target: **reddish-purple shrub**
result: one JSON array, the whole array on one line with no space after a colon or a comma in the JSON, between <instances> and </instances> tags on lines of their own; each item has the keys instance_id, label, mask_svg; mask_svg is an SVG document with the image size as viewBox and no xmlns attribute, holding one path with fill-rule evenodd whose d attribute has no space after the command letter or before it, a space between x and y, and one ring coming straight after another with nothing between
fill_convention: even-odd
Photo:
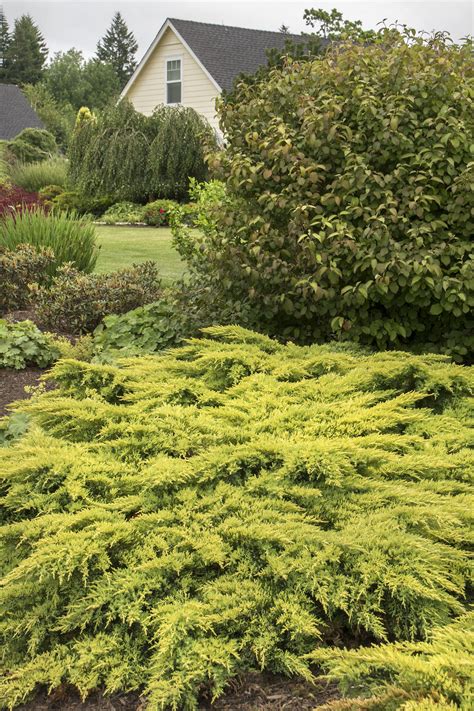
<instances>
[{"instance_id":1,"label":"reddish-purple shrub","mask_svg":"<svg viewBox=\"0 0 474 711\"><path fill-rule=\"evenodd\" d=\"M14 186L4 186L0 185L0 218L12 213L35 209L39 207L47 209L42 198L36 193L27 192L21 188Z\"/></svg>"}]
</instances>

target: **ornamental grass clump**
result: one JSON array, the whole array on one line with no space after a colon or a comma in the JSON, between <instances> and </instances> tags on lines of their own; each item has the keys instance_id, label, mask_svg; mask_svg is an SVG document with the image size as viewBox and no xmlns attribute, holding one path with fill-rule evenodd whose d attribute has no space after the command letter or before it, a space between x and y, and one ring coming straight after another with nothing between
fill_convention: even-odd
<instances>
[{"instance_id":1,"label":"ornamental grass clump","mask_svg":"<svg viewBox=\"0 0 474 711\"><path fill-rule=\"evenodd\" d=\"M54 185L59 185L64 189L66 185L67 169L67 161L61 157L53 157L43 161L31 163L17 163L12 166L11 173L11 177L13 184L31 192L38 192L47 186Z\"/></svg>"},{"instance_id":2,"label":"ornamental grass clump","mask_svg":"<svg viewBox=\"0 0 474 711\"><path fill-rule=\"evenodd\" d=\"M57 211L46 213L39 208L6 215L0 223L0 246L11 250L16 249L19 245L28 244L38 249L51 249L54 255L54 262L48 266L47 272L52 278L62 264L69 263L78 270L89 273L94 269L98 255L98 250L94 225L84 218L78 218L75 213L65 213Z\"/></svg>"},{"instance_id":3,"label":"ornamental grass clump","mask_svg":"<svg viewBox=\"0 0 474 711\"><path fill-rule=\"evenodd\" d=\"M158 355L120 360L116 366L62 360L50 372L58 388L17 406L14 417L22 417L21 434L13 435L1 455L3 582L1 597L2 701L15 707L39 688L73 684L83 696L97 687L112 691L143 690L149 709L194 709L203 690L217 697L233 675L257 668L311 679L325 649L339 661L343 644L354 648L354 674L360 681L352 690L342 661L329 666L347 690L368 698L381 692L366 672L373 654L378 678L391 679L404 691L387 709L439 693L456 708L468 698L464 670L455 670L463 641L448 643L453 625L459 628L469 605L473 509L472 369L452 364L445 357L397 352L368 353L356 345L284 346L262 335L234 327L213 327L183 346ZM403 653L407 670L424 676L419 683L398 675L397 660ZM445 656L423 675L431 645Z\"/></svg>"}]
</instances>

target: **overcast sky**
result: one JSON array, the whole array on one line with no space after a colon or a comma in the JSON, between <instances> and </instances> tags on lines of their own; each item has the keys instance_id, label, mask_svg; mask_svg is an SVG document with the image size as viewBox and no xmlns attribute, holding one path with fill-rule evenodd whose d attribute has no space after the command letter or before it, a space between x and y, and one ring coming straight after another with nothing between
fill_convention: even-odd
<instances>
[{"instance_id":1,"label":"overcast sky","mask_svg":"<svg viewBox=\"0 0 474 711\"><path fill-rule=\"evenodd\" d=\"M474 0L408 0L404 2L385 0L360 1L317 0L304 2L288 0L284 2L259 0L236 2L221 0L214 2L187 1L163 2L158 1L100 2L93 0L60 0L49 2L30 0L16 2L0 1L9 22L13 26L14 19L25 13L31 14L39 26L46 40L51 52L68 49L73 46L83 51L86 56L93 56L98 39L104 34L114 12L119 9L139 42L138 59L143 55L166 17L172 17L261 29L277 30L283 22L294 33L307 29L302 18L305 7L319 7L329 10L334 6L348 19L361 19L365 27L376 27L378 22L386 18L390 22L398 21L420 30L447 30L456 40L474 32Z\"/></svg>"}]
</instances>

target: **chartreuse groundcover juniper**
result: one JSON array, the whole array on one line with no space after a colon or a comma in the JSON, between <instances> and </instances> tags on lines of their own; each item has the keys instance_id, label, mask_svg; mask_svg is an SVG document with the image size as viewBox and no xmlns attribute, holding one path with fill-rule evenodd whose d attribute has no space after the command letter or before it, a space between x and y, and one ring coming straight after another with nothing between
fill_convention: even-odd
<instances>
[{"instance_id":1,"label":"chartreuse groundcover juniper","mask_svg":"<svg viewBox=\"0 0 474 711\"><path fill-rule=\"evenodd\" d=\"M63 683L75 684L84 696L92 689L143 691L150 709L194 709L203 689L219 696L229 679L243 670L261 668L309 678L325 669L349 697L331 709L471 709L474 633L469 552L473 536L473 371L436 355L419 356L401 352L368 353L356 346L332 345L298 347L234 327L214 327L179 348L158 355L124 359L110 366L63 359L51 371L58 388L16 406L24 424L1 450L2 491L2 701L6 707L18 705L43 685L52 689Z\"/></svg>"}]
</instances>

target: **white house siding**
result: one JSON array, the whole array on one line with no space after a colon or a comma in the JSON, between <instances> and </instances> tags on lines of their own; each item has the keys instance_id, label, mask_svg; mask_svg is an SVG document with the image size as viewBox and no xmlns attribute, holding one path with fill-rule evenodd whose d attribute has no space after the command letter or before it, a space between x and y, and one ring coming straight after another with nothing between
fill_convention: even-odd
<instances>
[{"instance_id":1,"label":"white house siding","mask_svg":"<svg viewBox=\"0 0 474 711\"><path fill-rule=\"evenodd\" d=\"M219 92L170 27L165 32L146 63L125 95L133 104L136 110L146 115L150 115L156 106L166 102L166 60L172 58L182 58L182 104L192 108L205 117L214 128L219 128L215 113L215 101Z\"/></svg>"}]
</instances>

